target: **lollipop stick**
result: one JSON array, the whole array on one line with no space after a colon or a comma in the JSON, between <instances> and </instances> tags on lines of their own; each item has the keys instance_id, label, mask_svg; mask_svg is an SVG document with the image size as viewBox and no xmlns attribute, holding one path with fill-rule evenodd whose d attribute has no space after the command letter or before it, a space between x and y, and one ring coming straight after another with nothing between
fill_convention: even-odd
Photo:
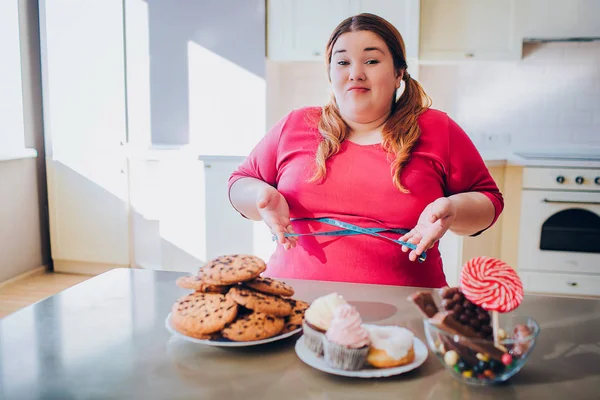
<instances>
[{"instance_id":1,"label":"lollipop stick","mask_svg":"<svg viewBox=\"0 0 600 400\"><path fill-rule=\"evenodd\" d=\"M499 327L499 313L496 311L492 311L492 324L493 332L494 344L497 345L499 344L499 339L498 335Z\"/></svg>"}]
</instances>

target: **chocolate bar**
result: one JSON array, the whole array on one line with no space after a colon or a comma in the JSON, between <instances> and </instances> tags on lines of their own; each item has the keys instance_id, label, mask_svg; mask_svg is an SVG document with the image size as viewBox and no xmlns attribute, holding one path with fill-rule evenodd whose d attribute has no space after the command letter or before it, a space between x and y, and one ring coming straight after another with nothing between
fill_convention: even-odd
<instances>
[{"instance_id":1,"label":"chocolate bar","mask_svg":"<svg viewBox=\"0 0 600 400\"><path fill-rule=\"evenodd\" d=\"M490 358L500 361L505 353L494 346L493 342L486 343L470 341L469 338L480 340L477 332L469 326L463 325L447 312L438 312L428 321L439 329L454 335L458 335L458 343L461 345L480 353L489 355Z\"/></svg>"},{"instance_id":2,"label":"chocolate bar","mask_svg":"<svg viewBox=\"0 0 600 400\"><path fill-rule=\"evenodd\" d=\"M452 340L446 336L440 336L441 343L446 351L454 350L459 356L462 359L471 366L477 365L479 361L465 346L457 343Z\"/></svg>"},{"instance_id":3,"label":"chocolate bar","mask_svg":"<svg viewBox=\"0 0 600 400\"><path fill-rule=\"evenodd\" d=\"M418 292L413 295L409 297L409 300L413 302L426 317L429 318L433 317L438 311L438 309L432 296L430 292Z\"/></svg>"}]
</instances>

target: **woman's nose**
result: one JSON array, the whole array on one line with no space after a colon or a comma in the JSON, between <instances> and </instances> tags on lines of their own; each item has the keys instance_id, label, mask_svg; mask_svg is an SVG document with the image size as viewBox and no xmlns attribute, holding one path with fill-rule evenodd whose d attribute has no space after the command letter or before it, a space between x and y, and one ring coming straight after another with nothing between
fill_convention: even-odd
<instances>
[{"instance_id":1,"label":"woman's nose","mask_svg":"<svg viewBox=\"0 0 600 400\"><path fill-rule=\"evenodd\" d=\"M358 63L357 63L353 65L352 64L349 79L352 81L365 80L366 78L362 64Z\"/></svg>"}]
</instances>

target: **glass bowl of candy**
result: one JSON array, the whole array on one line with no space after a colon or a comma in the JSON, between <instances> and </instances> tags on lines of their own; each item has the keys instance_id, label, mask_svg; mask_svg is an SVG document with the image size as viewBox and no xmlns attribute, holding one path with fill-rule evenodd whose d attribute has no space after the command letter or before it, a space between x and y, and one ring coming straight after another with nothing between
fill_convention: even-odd
<instances>
[{"instance_id":1,"label":"glass bowl of candy","mask_svg":"<svg viewBox=\"0 0 600 400\"><path fill-rule=\"evenodd\" d=\"M461 327L452 326L452 321L447 321L442 318L432 318L424 320L425 332L429 348L436 356L444 367L456 378L466 383L476 385L488 385L504 382L508 380L522 369L535 346L536 340L540 330L538 323L532 318L528 317L513 316L502 319L498 333L497 345L489 338L473 337L461 335L456 333Z\"/></svg>"}]
</instances>

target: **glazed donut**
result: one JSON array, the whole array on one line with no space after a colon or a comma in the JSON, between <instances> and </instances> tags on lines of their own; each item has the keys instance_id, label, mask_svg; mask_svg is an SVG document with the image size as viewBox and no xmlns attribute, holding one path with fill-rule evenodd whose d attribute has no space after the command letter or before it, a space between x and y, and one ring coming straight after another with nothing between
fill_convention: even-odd
<instances>
[{"instance_id":1,"label":"glazed donut","mask_svg":"<svg viewBox=\"0 0 600 400\"><path fill-rule=\"evenodd\" d=\"M376 368L389 368L409 364L413 361L415 357L413 345L414 335L409 329L396 326L386 326L364 325L368 332L371 343L371 347L367 356L367 362L372 366Z\"/></svg>"}]
</instances>

